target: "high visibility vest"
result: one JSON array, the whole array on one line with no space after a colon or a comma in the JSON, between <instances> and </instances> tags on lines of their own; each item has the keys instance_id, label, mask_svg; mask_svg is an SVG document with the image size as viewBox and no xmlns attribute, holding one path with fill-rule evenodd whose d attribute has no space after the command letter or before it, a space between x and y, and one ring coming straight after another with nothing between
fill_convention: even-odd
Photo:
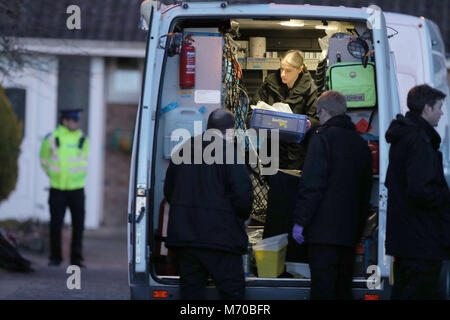
<instances>
[{"instance_id":1,"label":"high visibility vest","mask_svg":"<svg viewBox=\"0 0 450 320\"><path fill-rule=\"evenodd\" d=\"M59 125L57 129L50 134L46 136L42 143L40 151L40 157L41 165L50 179L50 184L52 188L62 190L74 190L84 188L87 169L87 161L89 146L88 139L83 134L81 130L71 131L64 126Z\"/></svg>"}]
</instances>

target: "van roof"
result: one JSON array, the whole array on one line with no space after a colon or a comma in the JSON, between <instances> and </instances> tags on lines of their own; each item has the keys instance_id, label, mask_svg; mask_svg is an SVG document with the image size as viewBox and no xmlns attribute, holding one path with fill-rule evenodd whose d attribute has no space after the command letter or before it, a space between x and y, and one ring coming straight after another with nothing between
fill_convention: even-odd
<instances>
[{"instance_id":1,"label":"van roof","mask_svg":"<svg viewBox=\"0 0 450 320\"><path fill-rule=\"evenodd\" d=\"M416 25L426 18L414 16L406 14L389 12L384 12L385 17L387 22L395 22L399 24L404 24L411 25L415 24Z\"/></svg>"},{"instance_id":2,"label":"van roof","mask_svg":"<svg viewBox=\"0 0 450 320\"><path fill-rule=\"evenodd\" d=\"M418 1L406 1L400 5L399 1L385 0L227 0L221 2L226 2L230 4L248 4L265 3L294 4L301 4L308 3L312 5L323 5L336 6L339 4L344 4L348 7L344 10L348 10L352 8L357 8L356 10L362 6L368 6L371 4L375 4L382 8L384 13L395 14L392 12L401 12L398 17L401 19L411 19L415 18L419 19L422 15L427 19L431 20L439 26L443 39L450 39L450 25L448 22L448 12L447 1L433 1L431 4L424 0ZM161 0L161 2L168 4L172 4L176 2L181 2L181 0ZM450 41L445 41L446 52L450 55ZM188 0L184 2L199 2L199 0Z\"/></svg>"},{"instance_id":3,"label":"van roof","mask_svg":"<svg viewBox=\"0 0 450 320\"><path fill-rule=\"evenodd\" d=\"M297 15L301 12L301 16L307 16L313 19L318 18L329 17L333 19L360 19L365 20L369 17L369 13L366 11L367 7L357 8L338 6L329 6L291 3L284 3L269 1L239 1L235 2L233 1L230 9L236 8L236 15L239 16L247 16L251 13L248 10L250 6L254 8L250 15L259 16L266 16L270 13L271 16L293 16ZM225 1L219 1L191 0L189 6L190 10L181 9L177 12L182 12L183 16L198 15L197 9L201 10L201 12L204 16L204 5L210 6L211 10L219 10L219 7L214 5L214 3L222 3ZM299 7L302 9L297 12L292 12L292 6ZM237 9L240 6L245 6L247 10L244 11ZM169 14L172 14L179 15L175 13L178 10L171 10ZM271 8L270 12L263 9L268 7ZM175 1L165 1L173 5ZM151 10L149 6L147 10ZM274 8L278 11L273 11Z\"/></svg>"}]
</instances>

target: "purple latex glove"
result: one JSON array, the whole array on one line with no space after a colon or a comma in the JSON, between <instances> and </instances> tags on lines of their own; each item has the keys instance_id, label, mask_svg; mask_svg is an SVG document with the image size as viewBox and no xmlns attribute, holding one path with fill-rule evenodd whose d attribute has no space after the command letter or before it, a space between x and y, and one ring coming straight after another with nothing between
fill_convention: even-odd
<instances>
[{"instance_id":1,"label":"purple latex glove","mask_svg":"<svg viewBox=\"0 0 450 320\"><path fill-rule=\"evenodd\" d=\"M295 224L292 230L292 235L294 239L295 239L297 243L302 244L304 241L304 237L302 233L303 233L303 227L297 224Z\"/></svg>"},{"instance_id":2,"label":"purple latex glove","mask_svg":"<svg viewBox=\"0 0 450 320\"><path fill-rule=\"evenodd\" d=\"M307 118L306 124L306 128L305 132L308 132L310 130L311 126L311 121L308 119Z\"/></svg>"}]
</instances>

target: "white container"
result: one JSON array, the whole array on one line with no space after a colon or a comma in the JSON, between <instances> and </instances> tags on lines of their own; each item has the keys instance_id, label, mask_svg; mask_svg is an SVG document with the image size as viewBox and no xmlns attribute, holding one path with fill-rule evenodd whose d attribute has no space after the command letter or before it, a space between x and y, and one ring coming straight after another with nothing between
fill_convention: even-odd
<instances>
[{"instance_id":1,"label":"white container","mask_svg":"<svg viewBox=\"0 0 450 320\"><path fill-rule=\"evenodd\" d=\"M289 273L293 275L302 276L306 278L311 278L309 264L305 263L285 262L286 267L286 271Z\"/></svg>"},{"instance_id":2,"label":"white container","mask_svg":"<svg viewBox=\"0 0 450 320\"><path fill-rule=\"evenodd\" d=\"M284 245L285 247L288 243L288 235L289 234L285 233L280 235L272 237L266 238L260 241L252 247L254 251L260 250L269 251L275 251L280 250Z\"/></svg>"},{"instance_id":3,"label":"white container","mask_svg":"<svg viewBox=\"0 0 450 320\"><path fill-rule=\"evenodd\" d=\"M177 107L174 109L166 112L163 116L165 117L164 122L164 159L170 159L174 148L177 144L181 142L181 138L179 141L171 141L171 136L173 131L177 129L184 129L188 131L191 137L195 135L201 134L206 128L204 116L200 111L195 108L183 107ZM197 129L195 126L197 123Z\"/></svg>"},{"instance_id":4,"label":"white container","mask_svg":"<svg viewBox=\"0 0 450 320\"><path fill-rule=\"evenodd\" d=\"M250 42L249 40L250 48L250 57L255 58L263 58L265 57L266 47L266 38L264 37L250 37Z\"/></svg>"}]
</instances>

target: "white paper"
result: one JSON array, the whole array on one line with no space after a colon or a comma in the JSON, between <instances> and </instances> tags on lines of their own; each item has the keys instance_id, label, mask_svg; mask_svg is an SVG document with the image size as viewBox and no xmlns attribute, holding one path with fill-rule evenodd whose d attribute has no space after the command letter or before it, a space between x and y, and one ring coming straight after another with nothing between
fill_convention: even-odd
<instances>
[{"instance_id":1,"label":"white paper","mask_svg":"<svg viewBox=\"0 0 450 320\"><path fill-rule=\"evenodd\" d=\"M221 90L195 90L194 98L194 102L197 104L216 104L220 103L221 98L220 91Z\"/></svg>"},{"instance_id":2,"label":"white paper","mask_svg":"<svg viewBox=\"0 0 450 320\"><path fill-rule=\"evenodd\" d=\"M256 109L260 109L272 111L276 111L280 112L291 113L292 115L292 111L289 105L284 103L278 102L273 104L272 106L262 101L258 101L257 105L251 105L252 110Z\"/></svg>"}]
</instances>

